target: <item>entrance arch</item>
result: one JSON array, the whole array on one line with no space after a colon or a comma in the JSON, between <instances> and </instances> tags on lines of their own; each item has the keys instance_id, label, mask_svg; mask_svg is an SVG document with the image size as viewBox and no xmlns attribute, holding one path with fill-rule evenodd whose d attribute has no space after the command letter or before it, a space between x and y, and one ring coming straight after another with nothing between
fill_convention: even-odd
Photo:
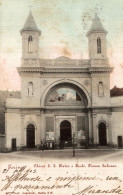
<instances>
[{"instance_id":1,"label":"entrance arch","mask_svg":"<svg viewBox=\"0 0 123 195\"><path fill-rule=\"evenodd\" d=\"M77 89L78 92L79 90L82 95L82 97L83 95L85 100L86 98L86 107L90 107L91 105L91 100L87 90L86 89L86 88L79 83L69 79L62 79L57 81L56 81L52 83L47 87L43 93L43 94L40 100L40 107L44 108L46 105L46 100L50 92L54 89L61 86L69 86L73 88L73 89Z\"/></svg>"},{"instance_id":2,"label":"entrance arch","mask_svg":"<svg viewBox=\"0 0 123 195\"><path fill-rule=\"evenodd\" d=\"M33 124L29 124L27 127L27 132L26 130L27 138L27 147L30 148L34 148L35 146L35 126Z\"/></svg>"},{"instance_id":3,"label":"entrance arch","mask_svg":"<svg viewBox=\"0 0 123 195\"><path fill-rule=\"evenodd\" d=\"M60 125L60 141L62 142L69 141L67 142L71 141L72 137L71 128L71 123L67 120L63 120Z\"/></svg>"},{"instance_id":4,"label":"entrance arch","mask_svg":"<svg viewBox=\"0 0 123 195\"><path fill-rule=\"evenodd\" d=\"M98 125L99 139L99 145L102 146L106 146L107 144L107 138L106 125L104 122L102 122Z\"/></svg>"}]
</instances>

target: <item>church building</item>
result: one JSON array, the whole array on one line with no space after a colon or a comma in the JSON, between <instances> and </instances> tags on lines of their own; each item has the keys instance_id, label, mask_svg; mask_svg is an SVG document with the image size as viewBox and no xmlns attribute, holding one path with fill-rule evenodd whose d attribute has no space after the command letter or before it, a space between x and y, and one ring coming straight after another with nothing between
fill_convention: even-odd
<instances>
[{"instance_id":1,"label":"church building","mask_svg":"<svg viewBox=\"0 0 123 195\"><path fill-rule=\"evenodd\" d=\"M97 14L93 20L91 28L87 33L89 55L89 59L71 59L64 56L61 56L55 59L40 59L39 54L39 41L41 34L40 28L38 28L31 11L30 12L24 26L20 32L22 39L22 58L21 67L16 68L21 78L21 98L6 98L5 129L5 145L8 150L25 147L30 148L39 147L43 143L57 143L58 148L61 144L67 147L72 145L73 138L77 148L85 145L87 149L89 147L105 146L122 147L123 145L123 96L115 97L110 97L110 74L113 69L109 64L107 54L106 38L107 32L103 26Z\"/></svg>"}]
</instances>

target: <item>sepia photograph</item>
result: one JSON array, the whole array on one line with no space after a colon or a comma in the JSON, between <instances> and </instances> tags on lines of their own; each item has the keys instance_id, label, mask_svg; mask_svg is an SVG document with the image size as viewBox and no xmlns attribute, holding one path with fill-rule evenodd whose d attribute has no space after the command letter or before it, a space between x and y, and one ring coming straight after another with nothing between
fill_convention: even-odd
<instances>
[{"instance_id":1,"label":"sepia photograph","mask_svg":"<svg viewBox=\"0 0 123 195\"><path fill-rule=\"evenodd\" d=\"M123 0L117 0L20 0L0 0L0 173L1 177L0 182L0 195L9 195L16 194L20 195L29 194L69 195L108 194L123 194L123 84Z\"/></svg>"}]
</instances>

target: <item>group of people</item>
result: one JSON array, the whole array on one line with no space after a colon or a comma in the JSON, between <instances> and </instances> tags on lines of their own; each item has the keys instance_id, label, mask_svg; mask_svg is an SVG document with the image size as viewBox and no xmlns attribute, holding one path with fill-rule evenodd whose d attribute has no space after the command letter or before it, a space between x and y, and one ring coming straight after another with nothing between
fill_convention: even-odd
<instances>
[{"instance_id":1,"label":"group of people","mask_svg":"<svg viewBox=\"0 0 123 195\"><path fill-rule=\"evenodd\" d=\"M44 150L53 149L53 150L57 148L57 143L53 141L54 142L44 142L44 144L41 140L41 150Z\"/></svg>"}]
</instances>

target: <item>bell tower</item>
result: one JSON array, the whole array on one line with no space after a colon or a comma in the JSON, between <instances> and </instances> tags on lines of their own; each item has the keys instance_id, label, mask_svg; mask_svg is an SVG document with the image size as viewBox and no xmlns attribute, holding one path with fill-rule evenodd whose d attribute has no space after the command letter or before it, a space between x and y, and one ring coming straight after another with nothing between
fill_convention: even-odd
<instances>
[{"instance_id":1,"label":"bell tower","mask_svg":"<svg viewBox=\"0 0 123 195\"><path fill-rule=\"evenodd\" d=\"M22 66L26 64L24 63L29 60L34 60L34 61L39 59L39 37L41 33L41 32L38 28L35 21L31 11L30 9L30 12L25 23L23 28L22 28L20 32L22 36Z\"/></svg>"},{"instance_id":2,"label":"bell tower","mask_svg":"<svg viewBox=\"0 0 123 195\"><path fill-rule=\"evenodd\" d=\"M102 24L100 19L97 14L95 14L95 18L94 19L91 27L88 33L87 34L89 46L89 58L92 59L97 59L95 58L102 59L106 59L107 57L106 39L106 36L108 32L105 30Z\"/></svg>"},{"instance_id":3,"label":"bell tower","mask_svg":"<svg viewBox=\"0 0 123 195\"><path fill-rule=\"evenodd\" d=\"M92 23L92 25L90 29L87 34L89 46L89 50L90 66L89 70L91 75L91 86L92 106L109 106L110 104L110 73L112 70L113 69L109 66L107 54L106 39L107 32L104 28L97 14L95 14L95 17Z\"/></svg>"}]
</instances>

